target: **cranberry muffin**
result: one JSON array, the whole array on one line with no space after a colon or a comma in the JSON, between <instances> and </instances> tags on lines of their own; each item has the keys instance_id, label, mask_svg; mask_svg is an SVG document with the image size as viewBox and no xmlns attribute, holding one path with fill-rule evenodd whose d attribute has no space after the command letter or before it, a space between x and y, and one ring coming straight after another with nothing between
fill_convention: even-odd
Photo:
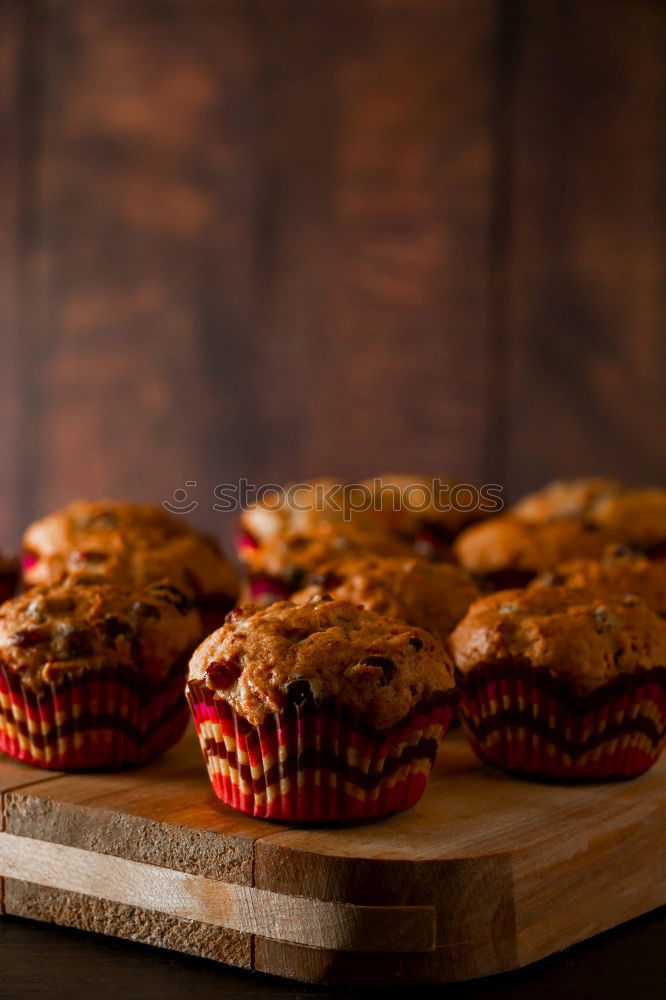
<instances>
[{"instance_id":1,"label":"cranberry muffin","mask_svg":"<svg viewBox=\"0 0 666 1000\"><path fill-rule=\"evenodd\" d=\"M586 779L630 777L644 772L657 760L666 739L666 622L636 596L600 595L568 587L545 585L524 590L510 590L489 595L475 603L448 639L461 691L460 715L473 748L483 760L511 772L542 777Z\"/></svg>"},{"instance_id":2,"label":"cranberry muffin","mask_svg":"<svg viewBox=\"0 0 666 1000\"><path fill-rule=\"evenodd\" d=\"M651 560L641 553L622 545L612 545L607 548L600 560L579 559L558 565L554 570L536 579L530 586L538 586L555 584L589 591L597 595L610 594L621 596L633 594L639 597L662 617L666 617L666 560Z\"/></svg>"},{"instance_id":3,"label":"cranberry muffin","mask_svg":"<svg viewBox=\"0 0 666 1000\"><path fill-rule=\"evenodd\" d=\"M46 768L69 769L110 767L149 760L178 741L185 727L188 715L184 694L188 658L201 635L201 623L189 597L165 581L130 590L109 583L64 583L37 586L0 606L0 750L20 760Z\"/></svg>"},{"instance_id":4,"label":"cranberry muffin","mask_svg":"<svg viewBox=\"0 0 666 1000\"><path fill-rule=\"evenodd\" d=\"M7 558L0 554L0 603L9 599L15 595L18 583L19 569L19 564L17 560Z\"/></svg>"},{"instance_id":5,"label":"cranberry muffin","mask_svg":"<svg viewBox=\"0 0 666 1000\"><path fill-rule=\"evenodd\" d=\"M240 518L241 531L238 541L239 556L244 560L258 547L284 534L307 534L318 529L322 524L338 526L353 523L360 528L371 531L382 531L381 521L371 506L372 497L370 491L362 485L345 483L331 478L310 479L300 484L289 484L266 495L260 503L252 504L243 511Z\"/></svg>"},{"instance_id":6,"label":"cranberry muffin","mask_svg":"<svg viewBox=\"0 0 666 1000\"><path fill-rule=\"evenodd\" d=\"M327 594L337 600L346 600L384 616L396 618L428 631L441 641L445 639L473 602L481 596L478 587L468 572L454 564L430 562L416 557L388 557L357 555L351 554L324 567L310 578L306 587L292 596L294 603L304 603L314 597Z\"/></svg>"},{"instance_id":7,"label":"cranberry muffin","mask_svg":"<svg viewBox=\"0 0 666 1000\"><path fill-rule=\"evenodd\" d=\"M193 599L202 617L204 635L219 626L237 599L239 586L236 572L213 538L193 531L184 521L156 506L107 500L94 501L78 501L31 524L25 532L23 540L23 575L26 586L55 582L66 577L104 580L128 587L140 586L152 581L169 578L173 584Z\"/></svg>"},{"instance_id":8,"label":"cranberry muffin","mask_svg":"<svg viewBox=\"0 0 666 1000\"><path fill-rule=\"evenodd\" d=\"M488 509L482 510L479 504L479 491L476 486L445 477L430 477L408 474L384 474L368 480L363 483L372 493L374 507L390 531L414 544L418 554L431 558L450 559L450 548L453 538L467 525L486 516Z\"/></svg>"},{"instance_id":9,"label":"cranberry muffin","mask_svg":"<svg viewBox=\"0 0 666 1000\"><path fill-rule=\"evenodd\" d=\"M657 488L635 489L624 488L598 497L590 512L590 520L618 541L643 551L652 558L666 558L666 490Z\"/></svg>"},{"instance_id":10,"label":"cranberry muffin","mask_svg":"<svg viewBox=\"0 0 666 1000\"><path fill-rule=\"evenodd\" d=\"M551 569L559 563L576 558L599 558L612 539L604 530L589 526L576 519L562 520L541 523L523 522L508 513L467 528L454 542L454 553L461 565L478 578L489 589L525 586L536 576Z\"/></svg>"},{"instance_id":11,"label":"cranberry muffin","mask_svg":"<svg viewBox=\"0 0 666 1000\"><path fill-rule=\"evenodd\" d=\"M407 556L414 553L410 545L382 531L369 532L352 523L342 523L335 524L323 523L305 532L286 531L270 538L246 553L247 586L244 596L249 602L265 606L277 600L283 600L303 587L308 577L322 566L347 553L370 553L387 556Z\"/></svg>"},{"instance_id":12,"label":"cranberry muffin","mask_svg":"<svg viewBox=\"0 0 666 1000\"><path fill-rule=\"evenodd\" d=\"M582 479L567 481L554 481L539 491L524 498L511 508L510 514L520 520L537 523L564 518L577 518L589 526L606 532L613 540L641 550L653 558L666 556L666 490L657 488L631 488L609 479Z\"/></svg>"},{"instance_id":13,"label":"cranberry muffin","mask_svg":"<svg viewBox=\"0 0 666 1000\"><path fill-rule=\"evenodd\" d=\"M282 601L262 610L250 605L230 612L226 625L202 642L190 661L188 695L212 784L219 798L240 811L264 818L306 822L339 821L371 818L408 808L422 796L439 741L450 721L456 698L449 655L431 634L397 620L385 618L344 601L334 601L325 597L300 605Z\"/></svg>"},{"instance_id":14,"label":"cranberry muffin","mask_svg":"<svg viewBox=\"0 0 666 1000\"><path fill-rule=\"evenodd\" d=\"M591 507L599 497L616 492L621 488L616 480L592 477L568 480L554 480L539 490L522 498L510 508L509 513L520 520L535 523L541 523L553 520L576 518L585 519Z\"/></svg>"}]
</instances>

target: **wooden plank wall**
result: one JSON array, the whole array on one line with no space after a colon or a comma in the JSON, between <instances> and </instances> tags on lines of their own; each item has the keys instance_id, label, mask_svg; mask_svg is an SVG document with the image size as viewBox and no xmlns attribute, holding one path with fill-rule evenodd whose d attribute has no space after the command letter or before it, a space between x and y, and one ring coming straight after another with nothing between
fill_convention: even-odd
<instances>
[{"instance_id":1,"label":"wooden plank wall","mask_svg":"<svg viewBox=\"0 0 666 1000\"><path fill-rule=\"evenodd\" d=\"M666 221L666 7L657 0L325 0L0 0L0 225L0 543L10 547L24 521L77 495L123 495L162 499L193 479L200 523L219 529L211 489L218 482L280 480L325 472L352 477L389 469L445 471L505 484L511 496L555 474L616 473L638 483L666 480L664 272Z\"/></svg>"}]
</instances>

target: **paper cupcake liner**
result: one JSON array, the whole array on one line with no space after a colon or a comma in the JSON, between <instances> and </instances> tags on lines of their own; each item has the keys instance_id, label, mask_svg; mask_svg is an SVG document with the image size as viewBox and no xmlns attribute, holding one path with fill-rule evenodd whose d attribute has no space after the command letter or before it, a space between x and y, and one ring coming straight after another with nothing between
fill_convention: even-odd
<instances>
[{"instance_id":1,"label":"paper cupcake liner","mask_svg":"<svg viewBox=\"0 0 666 1000\"><path fill-rule=\"evenodd\" d=\"M241 531L235 538L235 546L236 552L240 560L244 562L259 546L259 544L252 534L246 531Z\"/></svg>"},{"instance_id":2,"label":"paper cupcake liner","mask_svg":"<svg viewBox=\"0 0 666 1000\"><path fill-rule=\"evenodd\" d=\"M261 574L250 575L247 581L244 597L244 602L253 604L259 607L266 607L275 602L287 600L296 588L290 587L283 579Z\"/></svg>"},{"instance_id":3,"label":"paper cupcake liner","mask_svg":"<svg viewBox=\"0 0 666 1000\"><path fill-rule=\"evenodd\" d=\"M382 733L371 729L356 717L331 705L316 707L311 703L289 706L281 712L269 715L261 725L253 726L235 712L231 706L200 681L189 683L188 697L214 792L223 802L244 813L260 818L298 822L338 822L369 819L410 808L422 797L440 740L450 723L458 694L441 693L418 705L403 722Z\"/></svg>"},{"instance_id":4,"label":"paper cupcake liner","mask_svg":"<svg viewBox=\"0 0 666 1000\"><path fill-rule=\"evenodd\" d=\"M183 691L187 663L181 659L161 682L149 682L141 675L124 667L90 670L75 677L67 676L34 692L0 662L0 750L14 758L33 765L53 769L87 769L116 767L124 764L146 762L166 750L180 739L187 724L188 713Z\"/></svg>"},{"instance_id":5,"label":"paper cupcake liner","mask_svg":"<svg viewBox=\"0 0 666 1000\"><path fill-rule=\"evenodd\" d=\"M471 745L481 759L506 771L529 776L563 779L629 778L643 773L656 762L666 742L666 668L641 669L632 674L624 674L586 695L578 694L567 681L527 665L508 664L504 665L480 665L461 678L462 693L459 712Z\"/></svg>"}]
</instances>

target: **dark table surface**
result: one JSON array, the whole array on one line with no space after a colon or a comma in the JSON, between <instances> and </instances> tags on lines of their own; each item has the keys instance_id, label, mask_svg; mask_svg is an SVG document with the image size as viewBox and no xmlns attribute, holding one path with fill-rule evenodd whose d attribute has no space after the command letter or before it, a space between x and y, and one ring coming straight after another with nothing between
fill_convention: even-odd
<instances>
[{"instance_id":1,"label":"dark table surface","mask_svg":"<svg viewBox=\"0 0 666 1000\"><path fill-rule=\"evenodd\" d=\"M0 997L15 1000L56 1000L82 997L86 1000L171 1000L221 998L268 1000L300 1000L307 997L377 997L410 995L404 990L336 989L299 984L236 970L207 961L87 933L63 929L11 917L1 917L0 922ZM517 972L464 984L422 988L417 992L424 1000L438 996L508 1000L644 1000L666 996L666 907Z\"/></svg>"}]
</instances>

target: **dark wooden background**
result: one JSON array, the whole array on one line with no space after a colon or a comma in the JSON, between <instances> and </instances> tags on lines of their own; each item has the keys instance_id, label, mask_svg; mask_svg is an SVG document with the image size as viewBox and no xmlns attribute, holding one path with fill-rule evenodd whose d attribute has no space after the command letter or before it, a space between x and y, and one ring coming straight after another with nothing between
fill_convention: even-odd
<instances>
[{"instance_id":1,"label":"dark wooden background","mask_svg":"<svg viewBox=\"0 0 666 1000\"><path fill-rule=\"evenodd\" d=\"M59 0L0 0L0 471L0 542L11 545L24 521L79 494L167 498L187 480L196 480L197 519L213 527L212 486L245 476L259 483L327 472L353 478L388 469L448 471L505 485L510 496L556 474L615 473L637 483L666 481L665 333L666 147L666 3L655 0Z\"/></svg>"}]
</instances>

